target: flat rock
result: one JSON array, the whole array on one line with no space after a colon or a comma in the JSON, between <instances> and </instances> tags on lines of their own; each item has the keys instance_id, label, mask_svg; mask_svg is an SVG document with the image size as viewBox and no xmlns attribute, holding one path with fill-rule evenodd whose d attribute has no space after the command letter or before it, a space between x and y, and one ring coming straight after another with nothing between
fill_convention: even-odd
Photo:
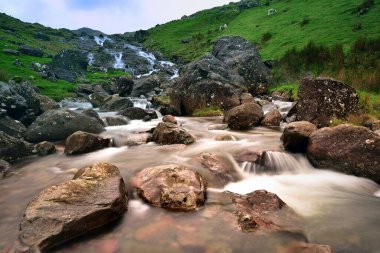
<instances>
[{"instance_id":1,"label":"flat rock","mask_svg":"<svg viewBox=\"0 0 380 253\"><path fill-rule=\"evenodd\" d=\"M100 227L120 217L123 213L127 211L127 195L124 182L117 167L110 164L103 163L99 163L79 170L72 180L66 182L58 185L47 188L37 195L28 205L23 215L20 227L19 237L22 243L36 251L45 251L53 247L84 234L92 230Z\"/></svg>"}]
</instances>

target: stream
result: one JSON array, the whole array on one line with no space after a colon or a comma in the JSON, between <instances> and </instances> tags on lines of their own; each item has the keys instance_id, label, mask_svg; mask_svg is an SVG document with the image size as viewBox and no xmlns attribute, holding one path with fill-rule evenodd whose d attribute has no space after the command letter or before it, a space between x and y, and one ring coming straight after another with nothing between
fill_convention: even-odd
<instances>
[{"instance_id":1,"label":"stream","mask_svg":"<svg viewBox=\"0 0 380 253\"><path fill-rule=\"evenodd\" d=\"M0 252L6 252L12 248L18 236L19 223L26 206L33 197L47 187L70 180L77 169L98 162L108 162L118 166L129 190L129 208L122 218L106 227L70 242L54 250L56 252L89 252L101 253L124 252L208 252L240 252L277 253L278 249L297 239L294 235L283 233L276 233L269 235L254 233L245 233L238 229L237 220L231 200L225 197L222 192L226 190L242 194L262 189L275 193L299 214L304 218L303 231L310 242L330 245L338 253L380 253L380 202L379 185L370 180L314 168L303 155L286 153L282 150L280 138L281 130L258 127L249 131L209 130L209 126L222 123L221 117L205 118L180 118L176 118L198 140L190 146L179 145L163 146L152 143L130 147L109 148L83 155L68 157L63 154L63 146L58 145L58 152L54 155L24 159L16 164L12 173L0 181ZM194 212L187 213L173 212L150 206L139 199L130 187L130 181L137 172L148 167L161 165L175 163L197 170L208 179L208 199L205 206ZM202 152L215 152L223 155L229 159L241 177L240 181L222 185L202 168L194 165L191 158ZM127 126L108 127L103 136L111 136L121 142L130 135L156 126L161 119L150 121L132 120ZM267 151L267 163L271 169L269 174L248 163L236 163L232 155L247 151ZM215 141L214 137L227 134L234 136L237 141ZM104 116L110 113L99 113Z\"/></svg>"}]
</instances>

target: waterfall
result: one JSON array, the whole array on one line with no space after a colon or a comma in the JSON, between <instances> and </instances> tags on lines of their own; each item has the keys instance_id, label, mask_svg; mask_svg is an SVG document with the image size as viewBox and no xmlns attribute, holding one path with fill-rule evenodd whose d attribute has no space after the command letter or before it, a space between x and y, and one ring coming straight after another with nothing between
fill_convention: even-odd
<instances>
[{"instance_id":1,"label":"waterfall","mask_svg":"<svg viewBox=\"0 0 380 253\"><path fill-rule=\"evenodd\" d=\"M94 39L97 44L101 46L103 46L105 41L110 40L108 41L112 41L111 39L106 36L101 37L97 36L94 36Z\"/></svg>"},{"instance_id":2,"label":"waterfall","mask_svg":"<svg viewBox=\"0 0 380 253\"><path fill-rule=\"evenodd\" d=\"M113 54L115 58L115 62L113 66L114 69L124 69L125 67L125 65L123 61L122 62L123 53L121 52L117 53L113 53Z\"/></svg>"},{"instance_id":3,"label":"waterfall","mask_svg":"<svg viewBox=\"0 0 380 253\"><path fill-rule=\"evenodd\" d=\"M93 53L89 53L87 57L88 61L88 65L91 66L93 65L95 59L94 58L94 54Z\"/></svg>"},{"instance_id":4,"label":"waterfall","mask_svg":"<svg viewBox=\"0 0 380 253\"><path fill-rule=\"evenodd\" d=\"M261 156L256 162L251 162L245 161L240 164L240 168L245 172L251 174L272 174L295 173L301 173L313 169L312 165L309 162L304 156L297 154L289 154L284 152L264 151Z\"/></svg>"},{"instance_id":5,"label":"waterfall","mask_svg":"<svg viewBox=\"0 0 380 253\"><path fill-rule=\"evenodd\" d=\"M134 107L136 107L144 109L148 109L152 108L152 105L147 99L143 98L128 97L128 99L134 103Z\"/></svg>"}]
</instances>

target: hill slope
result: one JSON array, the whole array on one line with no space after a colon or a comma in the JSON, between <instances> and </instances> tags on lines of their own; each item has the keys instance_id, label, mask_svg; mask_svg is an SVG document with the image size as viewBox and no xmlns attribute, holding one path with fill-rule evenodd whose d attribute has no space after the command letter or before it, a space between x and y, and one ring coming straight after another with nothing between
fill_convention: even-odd
<instances>
[{"instance_id":1,"label":"hill slope","mask_svg":"<svg viewBox=\"0 0 380 253\"><path fill-rule=\"evenodd\" d=\"M276 0L271 2L269 6L263 6L243 9L236 3L199 12L189 17L157 26L149 30L150 34L145 43L146 46L162 52L171 57L178 56L187 61L193 60L211 49L213 40L224 35L239 35L260 45L263 59L277 59L284 55L286 51L294 47L299 49L305 46L308 42L313 41L318 44L329 46L339 43L343 44L345 51L353 44L356 39L363 36L371 38L380 37L380 2L375 2L368 12L363 15L357 15L358 8L360 8L361 2L357 0L306 0L302 1L296 0ZM274 15L268 16L268 9L273 9L277 11ZM180 40L192 38L191 43L183 44ZM220 29L224 24L228 24L226 29ZM372 2L368 0L363 2Z\"/></svg>"}]
</instances>

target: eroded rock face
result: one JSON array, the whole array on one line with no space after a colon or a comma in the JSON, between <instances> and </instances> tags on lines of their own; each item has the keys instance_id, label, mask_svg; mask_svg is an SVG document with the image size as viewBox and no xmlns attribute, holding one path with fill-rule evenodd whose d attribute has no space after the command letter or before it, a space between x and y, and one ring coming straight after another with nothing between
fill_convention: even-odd
<instances>
[{"instance_id":1,"label":"eroded rock face","mask_svg":"<svg viewBox=\"0 0 380 253\"><path fill-rule=\"evenodd\" d=\"M66 155L74 155L87 153L109 147L112 143L112 139L102 137L95 134L88 133L80 131L77 131L66 139L65 147L65 151L64 151Z\"/></svg>"},{"instance_id":2,"label":"eroded rock face","mask_svg":"<svg viewBox=\"0 0 380 253\"><path fill-rule=\"evenodd\" d=\"M215 106L227 110L239 105L240 103L240 96L242 93L242 85L244 81L241 77L234 72L230 70L230 68L212 55L207 55L200 59L187 65L183 70L179 79L174 83L170 97L171 105L178 115L191 115L195 110L204 108L208 106Z\"/></svg>"},{"instance_id":3,"label":"eroded rock face","mask_svg":"<svg viewBox=\"0 0 380 253\"><path fill-rule=\"evenodd\" d=\"M3 160L10 162L14 161L32 154L32 146L31 144L19 139L12 137L5 133L1 131L0 132L0 159Z\"/></svg>"},{"instance_id":4,"label":"eroded rock face","mask_svg":"<svg viewBox=\"0 0 380 253\"><path fill-rule=\"evenodd\" d=\"M271 80L271 75L270 70L262 61L259 53L255 45L249 41L239 36L227 36L220 38L216 42L212 54L224 63L231 69L232 69L245 79L245 85L249 91L255 94L266 94L268 86Z\"/></svg>"},{"instance_id":5,"label":"eroded rock face","mask_svg":"<svg viewBox=\"0 0 380 253\"><path fill-rule=\"evenodd\" d=\"M306 78L301 81L298 93L298 102L296 106L297 111L297 115L296 117L297 121L308 121L314 124L318 127L322 127L329 126L330 120L334 117L341 119L343 119L349 114L358 112L359 108L359 98L354 88L341 82L330 79L317 78L317 79Z\"/></svg>"},{"instance_id":6,"label":"eroded rock face","mask_svg":"<svg viewBox=\"0 0 380 253\"><path fill-rule=\"evenodd\" d=\"M281 137L285 149L294 152L306 152L309 137L311 133L317 130L317 127L313 124L307 121L299 121L297 122L293 122L288 124L284 129L284 131Z\"/></svg>"},{"instance_id":7,"label":"eroded rock face","mask_svg":"<svg viewBox=\"0 0 380 253\"><path fill-rule=\"evenodd\" d=\"M299 226L300 219L292 209L275 194L263 190L259 190L245 195L242 195L227 193L232 199L236 209L238 218L238 223L241 229L246 232L254 232L260 230L268 231L272 232L273 231L290 230Z\"/></svg>"},{"instance_id":8,"label":"eroded rock face","mask_svg":"<svg viewBox=\"0 0 380 253\"><path fill-rule=\"evenodd\" d=\"M20 232L19 237L22 243L35 250L46 250L86 233L94 229L102 226L120 217L123 213L127 211L127 196L124 182L117 167L110 164L103 163L99 163L79 170L73 179L67 182L47 188L37 195L28 205L24 213L20 226Z\"/></svg>"},{"instance_id":9,"label":"eroded rock face","mask_svg":"<svg viewBox=\"0 0 380 253\"><path fill-rule=\"evenodd\" d=\"M268 127L277 127L280 125L282 117L280 112L278 109L274 109L265 114L265 115L261 123L263 126Z\"/></svg>"},{"instance_id":10,"label":"eroded rock face","mask_svg":"<svg viewBox=\"0 0 380 253\"><path fill-rule=\"evenodd\" d=\"M225 121L231 129L238 130L249 129L253 127L258 125L263 116L263 111L261 107L255 103L246 103L239 106L233 108L225 113Z\"/></svg>"},{"instance_id":11,"label":"eroded rock face","mask_svg":"<svg viewBox=\"0 0 380 253\"><path fill-rule=\"evenodd\" d=\"M365 127L359 127L345 124L330 128L323 128L313 132L309 138L309 143L307 149L307 153L309 158L314 165L320 168L330 169L357 176L364 177L371 179L380 184L380 136Z\"/></svg>"},{"instance_id":12,"label":"eroded rock face","mask_svg":"<svg viewBox=\"0 0 380 253\"><path fill-rule=\"evenodd\" d=\"M143 170L137 174L133 181L133 186L137 188L138 195L147 202L157 207L161 207L173 210L182 211L191 211L196 209L204 204L206 197L206 183L199 173L184 167L176 165L164 165L151 168L148 168Z\"/></svg>"},{"instance_id":13,"label":"eroded rock face","mask_svg":"<svg viewBox=\"0 0 380 253\"><path fill-rule=\"evenodd\" d=\"M168 122L160 122L154 130L152 136L152 141L153 141L159 144L165 144L163 145L172 144L187 144L185 145L192 144L195 140L195 138L182 127L176 124L175 124Z\"/></svg>"},{"instance_id":14,"label":"eroded rock face","mask_svg":"<svg viewBox=\"0 0 380 253\"><path fill-rule=\"evenodd\" d=\"M43 141L59 141L64 140L73 133L77 131L82 131L92 133L99 133L105 130L103 127L96 119L83 114L76 113L72 111L65 109L59 109L57 110L51 110L39 116L27 130L25 134L26 139L34 143L37 143Z\"/></svg>"}]
</instances>

